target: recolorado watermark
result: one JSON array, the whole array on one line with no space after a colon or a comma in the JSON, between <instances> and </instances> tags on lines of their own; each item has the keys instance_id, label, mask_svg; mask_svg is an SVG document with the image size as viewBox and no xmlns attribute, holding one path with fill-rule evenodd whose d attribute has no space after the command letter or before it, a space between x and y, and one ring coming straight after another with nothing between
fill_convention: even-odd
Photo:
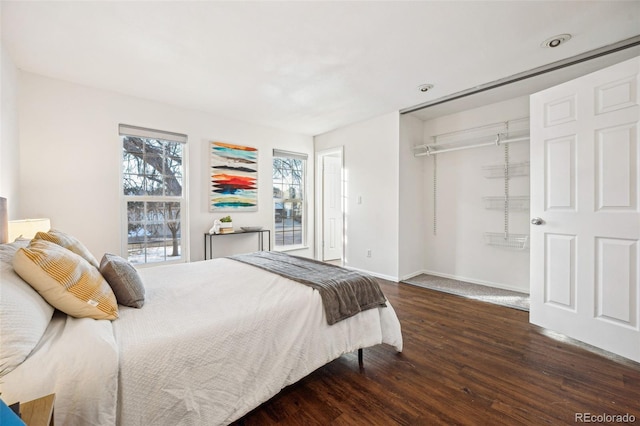
<instances>
[{"instance_id":1,"label":"recolorado watermark","mask_svg":"<svg viewBox=\"0 0 640 426\"><path fill-rule=\"evenodd\" d=\"M596 414L584 412L582 413L575 413L574 420L577 423L628 423L632 424L636 422L636 417L632 414L627 413L625 414L606 414L608 413Z\"/></svg>"}]
</instances>

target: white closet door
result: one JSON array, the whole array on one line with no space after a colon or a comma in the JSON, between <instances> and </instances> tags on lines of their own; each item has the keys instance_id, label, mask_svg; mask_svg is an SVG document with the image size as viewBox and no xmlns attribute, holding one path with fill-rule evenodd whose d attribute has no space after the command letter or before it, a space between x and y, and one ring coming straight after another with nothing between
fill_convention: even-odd
<instances>
[{"instance_id":1,"label":"white closet door","mask_svg":"<svg viewBox=\"0 0 640 426\"><path fill-rule=\"evenodd\" d=\"M639 90L640 57L630 60L535 94L531 96L531 273L531 322L623 356L640 362L640 209Z\"/></svg>"}]
</instances>

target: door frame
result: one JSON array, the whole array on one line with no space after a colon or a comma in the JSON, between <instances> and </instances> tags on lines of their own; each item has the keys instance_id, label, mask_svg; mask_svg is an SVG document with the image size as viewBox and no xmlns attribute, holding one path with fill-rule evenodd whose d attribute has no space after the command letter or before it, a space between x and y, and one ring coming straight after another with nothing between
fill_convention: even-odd
<instances>
[{"instance_id":1,"label":"door frame","mask_svg":"<svg viewBox=\"0 0 640 426\"><path fill-rule=\"evenodd\" d=\"M341 261L344 265L346 248L345 229L345 205L344 201L345 187L344 164L344 147L340 146L324 150L317 151L315 160L316 178L316 203L315 214L316 234L315 243L316 241L315 254L316 260L323 261L324 221L324 169L323 164L324 158L330 156L335 157L337 155L340 159L341 178L340 193L342 220L342 228Z\"/></svg>"}]
</instances>

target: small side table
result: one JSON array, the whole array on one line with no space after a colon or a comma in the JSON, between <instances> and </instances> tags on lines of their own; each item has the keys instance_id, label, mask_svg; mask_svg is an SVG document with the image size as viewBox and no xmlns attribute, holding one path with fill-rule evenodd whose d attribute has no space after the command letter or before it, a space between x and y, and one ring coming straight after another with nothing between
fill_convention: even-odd
<instances>
[{"instance_id":1,"label":"small side table","mask_svg":"<svg viewBox=\"0 0 640 426\"><path fill-rule=\"evenodd\" d=\"M258 234L258 250L264 251L265 241L266 238L268 245L268 250L271 251L271 235L269 229L260 229L262 230L250 231L239 230L231 233L221 234L214 234L204 233L204 258L205 260L213 258L213 238L218 237L234 235L249 234L254 233ZM264 233L267 234L265 238ZM209 255L207 258L207 254Z\"/></svg>"},{"instance_id":2,"label":"small side table","mask_svg":"<svg viewBox=\"0 0 640 426\"><path fill-rule=\"evenodd\" d=\"M54 426L54 410L55 394L51 394L40 398L20 404L21 417L27 426Z\"/></svg>"}]
</instances>

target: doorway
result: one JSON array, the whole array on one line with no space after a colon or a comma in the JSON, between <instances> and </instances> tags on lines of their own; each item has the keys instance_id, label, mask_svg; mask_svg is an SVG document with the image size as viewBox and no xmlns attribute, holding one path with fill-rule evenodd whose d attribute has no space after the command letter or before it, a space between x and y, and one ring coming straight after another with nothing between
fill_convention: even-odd
<instances>
[{"instance_id":1,"label":"doorway","mask_svg":"<svg viewBox=\"0 0 640 426\"><path fill-rule=\"evenodd\" d=\"M317 176L316 176L318 200L317 207L317 256L319 260L340 265L343 263L344 241L343 165L343 147L321 151L316 154Z\"/></svg>"}]
</instances>

